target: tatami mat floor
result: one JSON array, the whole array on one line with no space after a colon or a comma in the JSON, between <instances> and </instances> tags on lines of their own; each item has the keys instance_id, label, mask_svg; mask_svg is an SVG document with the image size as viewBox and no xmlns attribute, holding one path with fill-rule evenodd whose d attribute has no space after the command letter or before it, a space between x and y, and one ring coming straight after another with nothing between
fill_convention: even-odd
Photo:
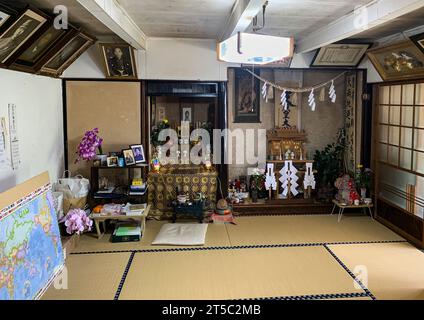
<instances>
[{"instance_id":1,"label":"tatami mat floor","mask_svg":"<svg viewBox=\"0 0 424 320\"><path fill-rule=\"evenodd\" d=\"M357 216L345 216L339 224L336 216L322 215L318 216L282 216L240 217L236 219L237 225L223 225L209 224L207 234L206 245L201 247L151 246L152 242L164 222L148 221L146 233L141 243L111 244L107 236L100 240L92 235L83 235L75 251L67 259L67 290L57 289L52 285L43 297L43 299L203 299L370 299L424 299L424 277L422 273L424 266L424 254L410 245L402 238L369 217Z\"/></svg>"}]
</instances>

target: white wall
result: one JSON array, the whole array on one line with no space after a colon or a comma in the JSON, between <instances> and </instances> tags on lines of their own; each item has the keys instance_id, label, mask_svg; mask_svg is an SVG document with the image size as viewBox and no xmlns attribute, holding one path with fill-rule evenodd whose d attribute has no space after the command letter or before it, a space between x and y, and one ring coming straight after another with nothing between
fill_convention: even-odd
<instances>
[{"instance_id":1,"label":"white wall","mask_svg":"<svg viewBox=\"0 0 424 320\"><path fill-rule=\"evenodd\" d=\"M136 51L137 68L139 79L146 79L175 80L192 80L223 81L227 81L227 68L228 64L217 61L216 46L216 41L207 39L148 38L147 43L147 51ZM104 71L98 46L94 45L67 69L63 75L64 78L105 78Z\"/></svg>"},{"instance_id":2,"label":"white wall","mask_svg":"<svg viewBox=\"0 0 424 320\"><path fill-rule=\"evenodd\" d=\"M27 74L8 70L0 69L0 117L6 117L8 127L8 103L14 103L17 107L17 123L21 163L18 169L13 171L11 167L0 169L0 193L41 173L48 170L53 182L62 173L64 166L63 127L62 93L61 80ZM7 143L8 158L10 162L10 147Z\"/></svg>"}]
</instances>

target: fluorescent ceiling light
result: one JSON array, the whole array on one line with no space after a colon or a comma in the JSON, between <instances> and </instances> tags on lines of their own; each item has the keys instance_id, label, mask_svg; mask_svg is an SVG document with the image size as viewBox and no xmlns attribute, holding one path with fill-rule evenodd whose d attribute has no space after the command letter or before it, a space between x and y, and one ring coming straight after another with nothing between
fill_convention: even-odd
<instances>
[{"instance_id":1,"label":"fluorescent ceiling light","mask_svg":"<svg viewBox=\"0 0 424 320\"><path fill-rule=\"evenodd\" d=\"M282 60L285 58L293 56L294 46L294 42L293 38L278 37L258 34L243 33L239 33L218 44L218 58L219 60L231 63L254 64L262 65Z\"/></svg>"}]
</instances>

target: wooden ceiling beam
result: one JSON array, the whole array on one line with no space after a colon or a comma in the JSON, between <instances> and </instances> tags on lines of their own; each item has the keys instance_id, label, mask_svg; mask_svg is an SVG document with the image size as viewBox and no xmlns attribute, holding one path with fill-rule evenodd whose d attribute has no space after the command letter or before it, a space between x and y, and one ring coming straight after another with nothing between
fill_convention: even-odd
<instances>
[{"instance_id":1,"label":"wooden ceiling beam","mask_svg":"<svg viewBox=\"0 0 424 320\"><path fill-rule=\"evenodd\" d=\"M146 35L136 23L132 19L128 14L123 7L122 7L114 0L77 0L80 4L86 8L91 14L122 39L135 48L141 50L146 50Z\"/></svg>"},{"instance_id":2,"label":"wooden ceiling beam","mask_svg":"<svg viewBox=\"0 0 424 320\"><path fill-rule=\"evenodd\" d=\"M349 14L337 20L332 23L309 34L305 37L299 40L296 45L296 49L297 53L305 53L342 40L353 37L362 32L376 27L407 14L424 7L424 0L375 0L361 7Z\"/></svg>"},{"instance_id":3,"label":"wooden ceiling beam","mask_svg":"<svg viewBox=\"0 0 424 320\"><path fill-rule=\"evenodd\" d=\"M250 25L255 16L257 16L262 10L263 5L265 4L266 0L237 0L227 21L226 27L222 30L220 38L221 41L225 40L239 32L244 32Z\"/></svg>"}]
</instances>

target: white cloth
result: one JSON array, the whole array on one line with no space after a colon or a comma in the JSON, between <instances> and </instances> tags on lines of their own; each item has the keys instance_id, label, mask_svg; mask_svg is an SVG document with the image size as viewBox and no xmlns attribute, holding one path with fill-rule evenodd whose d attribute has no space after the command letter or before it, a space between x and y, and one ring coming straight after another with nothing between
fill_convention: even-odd
<instances>
[{"instance_id":1,"label":"white cloth","mask_svg":"<svg viewBox=\"0 0 424 320\"><path fill-rule=\"evenodd\" d=\"M180 245L189 246L204 245L205 241L208 224L190 223L191 224L177 223L169 223L162 226L160 231L151 245Z\"/></svg>"}]
</instances>

